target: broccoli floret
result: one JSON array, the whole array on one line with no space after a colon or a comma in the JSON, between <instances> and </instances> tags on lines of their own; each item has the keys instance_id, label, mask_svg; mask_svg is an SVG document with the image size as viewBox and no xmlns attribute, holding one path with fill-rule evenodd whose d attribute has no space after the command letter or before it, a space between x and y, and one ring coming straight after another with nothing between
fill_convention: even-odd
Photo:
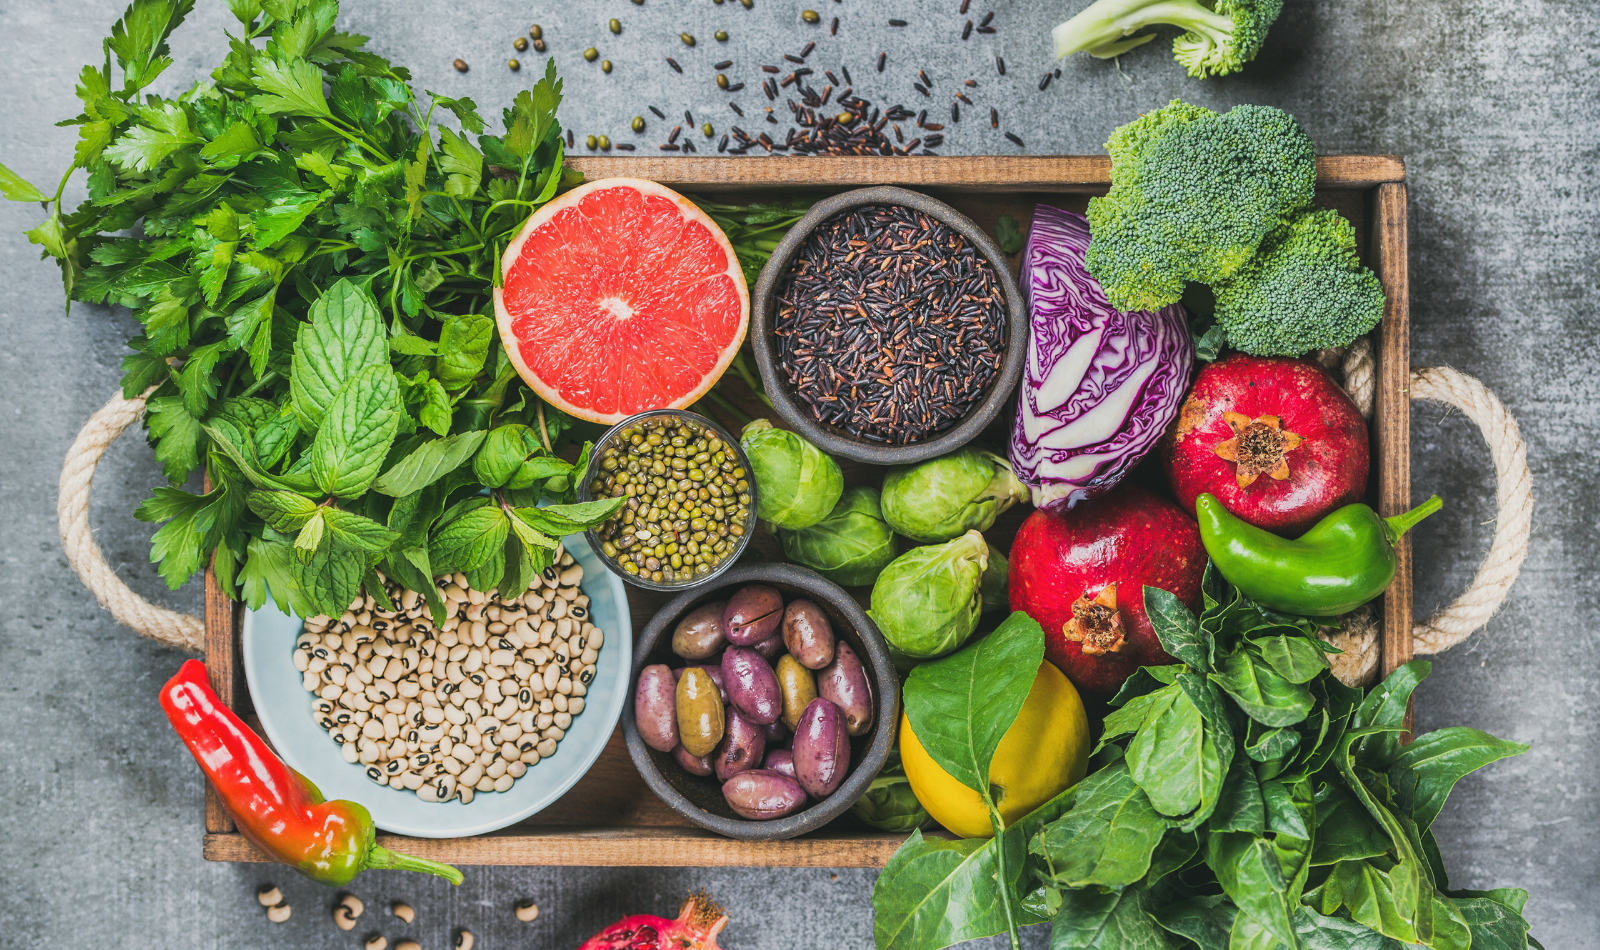
<instances>
[{"instance_id":1,"label":"broccoli floret","mask_svg":"<svg viewBox=\"0 0 1600 950\"><path fill-rule=\"evenodd\" d=\"M1378 278L1358 261L1354 228L1337 211L1309 210L1268 236L1257 255L1229 281L1214 287L1216 298L1215 316L1234 348L1258 356L1284 355L1296 356L1321 348L1345 346L1377 325L1384 313L1385 295Z\"/></svg>"},{"instance_id":2,"label":"broccoli floret","mask_svg":"<svg viewBox=\"0 0 1600 950\"><path fill-rule=\"evenodd\" d=\"M1156 37L1154 33L1133 34L1150 27L1170 24L1186 31L1173 42L1174 57L1194 78L1235 73L1256 56L1269 28L1281 12L1282 0L1099 0L1056 28L1053 33L1057 59L1081 51L1102 59L1117 56Z\"/></svg>"},{"instance_id":3,"label":"broccoli floret","mask_svg":"<svg viewBox=\"0 0 1600 950\"><path fill-rule=\"evenodd\" d=\"M1156 309L1179 300L1188 281L1218 283L1230 277L1254 255L1263 238L1312 202L1316 175L1314 145L1292 116L1272 107L1241 105L1222 115L1177 100L1115 131L1106 144L1112 160L1110 193L1090 200L1088 214L1092 235L1086 264L1114 307L1124 311Z\"/></svg>"}]
</instances>

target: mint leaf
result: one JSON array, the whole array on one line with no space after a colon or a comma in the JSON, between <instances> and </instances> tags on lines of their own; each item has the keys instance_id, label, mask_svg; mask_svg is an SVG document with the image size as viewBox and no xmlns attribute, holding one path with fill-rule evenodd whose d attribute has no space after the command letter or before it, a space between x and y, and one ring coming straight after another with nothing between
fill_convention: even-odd
<instances>
[{"instance_id":1,"label":"mint leaf","mask_svg":"<svg viewBox=\"0 0 1600 950\"><path fill-rule=\"evenodd\" d=\"M330 405L311 447L311 472L316 485L327 493L342 497L356 497L366 492L378 475L399 423L399 386L394 373L388 365L366 367L349 380Z\"/></svg>"},{"instance_id":2,"label":"mint leaf","mask_svg":"<svg viewBox=\"0 0 1600 950\"><path fill-rule=\"evenodd\" d=\"M426 442L398 462L373 483L373 490L396 498L409 495L426 487L460 466L478 450L486 434L482 429Z\"/></svg>"},{"instance_id":3,"label":"mint leaf","mask_svg":"<svg viewBox=\"0 0 1600 950\"><path fill-rule=\"evenodd\" d=\"M440 574L477 569L501 553L509 528L509 522L504 512L492 505L474 509L438 528L431 539L429 549L435 571Z\"/></svg>"},{"instance_id":4,"label":"mint leaf","mask_svg":"<svg viewBox=\"0 0 1600 950\"><path fill-rule=\"evenodd\" d=\"M440 383L435 379L430 378L425 382L424 402L419 412L419 421L426 426L442 436L448 434L453 422L453 406L448 394Z\"/></svg>"},{"instance_id":5,"label":"mint leaf","mask_svg":"<svg viewBox=\"0 0 1600 950\"><path fill-rule=\"evenodd\" d=\"M9 200L16 201L44 202L48 198L34 186L3 164L0 164L0 194Z\"/></svg>"},{"instance_id":6,"label":"mint leaf","mask_svg":"<svg viewBox=\"0 0 1600 950\"><path fill-rule=\"evenodd\" d=\"M321 547L326 532L325 509L318 507L311 517L305 521L297 535L294 545L297 557L303 562L308 562Z\"/></svg>"},{"instance_id":7,"label":"mint leaf","mask_svg":"<svg viewBox=\"0 0 1600 950\"><path fill-rule=\"evenodd\" d=\"M348 548L375 553L385 551L400 535L363 516L333 507L322 509L329 536Z\"/></svg>"},{"instance_id":8,"label":"mint leaf","mask_svg":"<svg viewBox=\"0 0 1600 950\"><path fill-rule=\"evenodd\" d=\"M626 496L619 497L566 505L554 505L542 508L531 507L515 509L518 516L535 529L558 538L582 532L599 525L609 518L626 503Z\"/></svg>"},{"instance_id":9,"label":"mint leaf","mask_svg":"<svg viewBox=\"0 0 1600 950\"><path fill-rule=\"evenodd\" d=\"M434 376L447 389L457 389L469 385L482 370L496 331L495 321L477 314L453 315L444 321L438 346L438 357L435 363Z\"/></svg>"},{"instance_id":10,"label":"mint leaf","mask_svg":"<svg viewBox=\"0 0 1600 950\"><path fill-rule=\"evenodd\" d=\"M360 591L362 579L366 569L366 558L361 552L348 550L335 541L323 544L309 560L303 562L296 558L293 563L294 581L311 607L318 613L336 616L346 609Z\"/></svg>"},{"instance_id":11,"label":"mint leaf","mask_svg":"<svg viewBox=\"0 0 1600 950\"><path fill-rule=\"evenodd\" d=\"M271 490L257 490L249 493L247 501L249 509L275 530L285 533L298 532L319 509L315 502L294 492Z\"/></svg>"},{"instance_id":12,"label":"mint leaf","mask_svg":"<svg viewBox=\"0 0 1600 950\"><path fill-rule=\"evenodd\" d=\"M363 370L372 367L388 368L387 338L380 311L370 295L348 280L341 280L326 291L310 308L310 323L300 328L294 350L290 381L294 409L305 431L316 431L329 406L348 380Z\"/></svg>"}]
</instances>

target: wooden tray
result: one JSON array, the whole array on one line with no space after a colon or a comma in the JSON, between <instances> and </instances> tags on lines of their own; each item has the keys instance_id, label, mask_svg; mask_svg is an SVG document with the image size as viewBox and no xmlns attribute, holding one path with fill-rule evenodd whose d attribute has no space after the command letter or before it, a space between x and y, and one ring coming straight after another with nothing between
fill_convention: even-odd
<instances>
[{"instance_id":1,"label":"wooden tray","mask_svg":"<svg viewBox=\"0 0 1600 950\"><path fill-rule=\"evenodd\" d=\"M693 827L657 800L639 777L627 753L620 727L591 771L557 803L529 820L491 835L447 840L379 836L384 847L452 864L489 865L882 867L905 836L873 832L842 818L819 832L780 842L739 842ZM1101 157L979 157L578 158L569 163L591 179L624 176L656 180L686 192L716 194L723 201L770 199L788 192L828 193L873 184L900 184L946 199L991 232L998 216L1009 212L1026 230L1035 204L1042 202L1081 212L1088 198L1108 188L1109 160ZM1377 395L1372 434L1375 462L1369 500L1387 517L1409 508L1407 201L1403 162L1389 156L1334 156L1318 159L1318 203L1340 210L1355 226L1364 260L1378 273L1388 293L1388 305L1377 335ZM206 580L206 659L216 691L234 710L251 713L239 652L242 611L222 595L209 571ZM1382 602L1382 669L1385 674L1411 658L1412 588L1410 537L1399 542L1399 573ZM210 861L266 861L236 830L212 788L207 786L203 854ZM640 630L667 596L630 589L634 630ZM1026 511L1013 510L986 534L1006 551ZM846 464L846 483L877 483L882 471ZM782 559L777 542L763 531L751 546L764 558ZM985 436L1003 446L1007 433L999 429Z\"/></svg>"}]
</instances>

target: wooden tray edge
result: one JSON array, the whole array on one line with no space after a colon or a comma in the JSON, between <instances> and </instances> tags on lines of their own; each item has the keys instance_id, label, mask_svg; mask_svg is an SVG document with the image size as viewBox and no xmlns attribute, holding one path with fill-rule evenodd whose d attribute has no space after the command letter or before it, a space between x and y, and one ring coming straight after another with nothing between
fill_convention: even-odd
<instances>
[{"instance_id":1,"label":"wooden tray edge","mask_svg":"<svg viewBox=\"0 0 1600 950\"><path fill-rule=\"evenodd\" d=\"M381 845L435 860L464 865L758 867L882 867L906 836L879 834L754 843L678 829L618 828L423 840L380 834ZM684 187L757 188L807 180L821 186L896 182L982 191L1090 191L1108 186L1108 159L1076 156L1041 158L987 156L894 158L818 157L751 160L731 158L574 158L570 163L590 177L648 177ZM1409 507L1409 309L1407 197L1403 163L1393 156L1329 156L1318 159L1319 186L1369 190L1372 260L1389 298L1377 342L1377 378L1373 430L1380 514L1391 517ZM214 689L230 708L236 707L242 671L239 656L242 613L222 593L209 566L205 576L206 658ZM1412 658L1412 561L1409 537L1398 544L1399 565L1395 580L1382 600L1381 671L1385 675ZM269 860L241 836L208 783L202 854L209 861L262 862Z\"/></svg>"}]
</instances>

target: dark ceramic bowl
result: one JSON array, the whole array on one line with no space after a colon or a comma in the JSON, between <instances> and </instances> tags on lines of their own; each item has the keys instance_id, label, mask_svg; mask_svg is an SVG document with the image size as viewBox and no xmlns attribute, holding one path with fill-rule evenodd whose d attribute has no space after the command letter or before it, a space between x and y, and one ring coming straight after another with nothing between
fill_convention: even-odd
<instances>
[{"instance_id":1,"label":"dark ceramic bowl","mask_svg":"<svg viewBox=\"0 0 1600 950\"><path fill-rule=\"evenodd\" d=\"M757 490L753 477L749 482L749 514L728 555L709 572L688 580L657 582L625 570L619 560L606 554L603 549L604 541L595 529L590 529L584 534L602 563L629 584L653 591L676 592L700 588L709 584L726 571L742 556L757 528ZM660 419L682 420L715 434L732 453L735 463L748 472L750 467L737 438L707 417L685 410L664 409L647 411L626 418L609 429L592 450L589 463L577 492L579 500L585 502L594 500L590 486L599 473L604 451L620 437L620 433L640 423Z\"/></svg>"},{"instance_id":2,"label":"dark ceramic bowl","mask_svg":"<svg viewBox=\"0 0 1600 950\"><path fill-rule=\"evenodd\" d=\"M840 193L818 202L783 238L762 271L753 295L750 337L765 390L776 412L788 426L828 454L874 465L911 464L954 451L975 438L1001 411L1014 394L1023 372L1026 355L1028 316L1005 255L979 225L944 202L910 190L889 186L877 186ZM776 296L798 251L814 229L837 214L867 205L898 205L929 215L963 235L993 266L1005 299L1007 324L1001 363L985 394L956 424L927 440L903 444L888 444L860 439L835 426L821 422L798 396L779 365L774 329Z\"/></svg>"},{"instance_id":3,"label":"dark ceramic bowl","mask_svg":"<svg viewBox=\"0 0 1600 950\"><path fill-rule=\"evenodd\" d=\"M761 841L788 839L817 829L844 813L862 796L885 763L894 741L899 712L900 686L883 637L857 602L843 589L806 568L788 564L766 563L738 566L718 577L716 585L682 593L657 612L636 642L628 699L623 712L626 742L633 761L649 787L667 805L697 825L735 839ZM639 735L632 698L640 671L648 664L685 665L670 649L672 632L680 618L700 604L730 596L737 589L753 582L773 585L788 599L804 596L817 604L827 613L837 636L850 644L865 665L874 695L874 723L869 732L851 739L851 771L834 794L792 815L768 821L749 820L736 815L726 803L716 778L695 776L682 769L670 755L647 746Z\"/></svg>"}]
</instances>

